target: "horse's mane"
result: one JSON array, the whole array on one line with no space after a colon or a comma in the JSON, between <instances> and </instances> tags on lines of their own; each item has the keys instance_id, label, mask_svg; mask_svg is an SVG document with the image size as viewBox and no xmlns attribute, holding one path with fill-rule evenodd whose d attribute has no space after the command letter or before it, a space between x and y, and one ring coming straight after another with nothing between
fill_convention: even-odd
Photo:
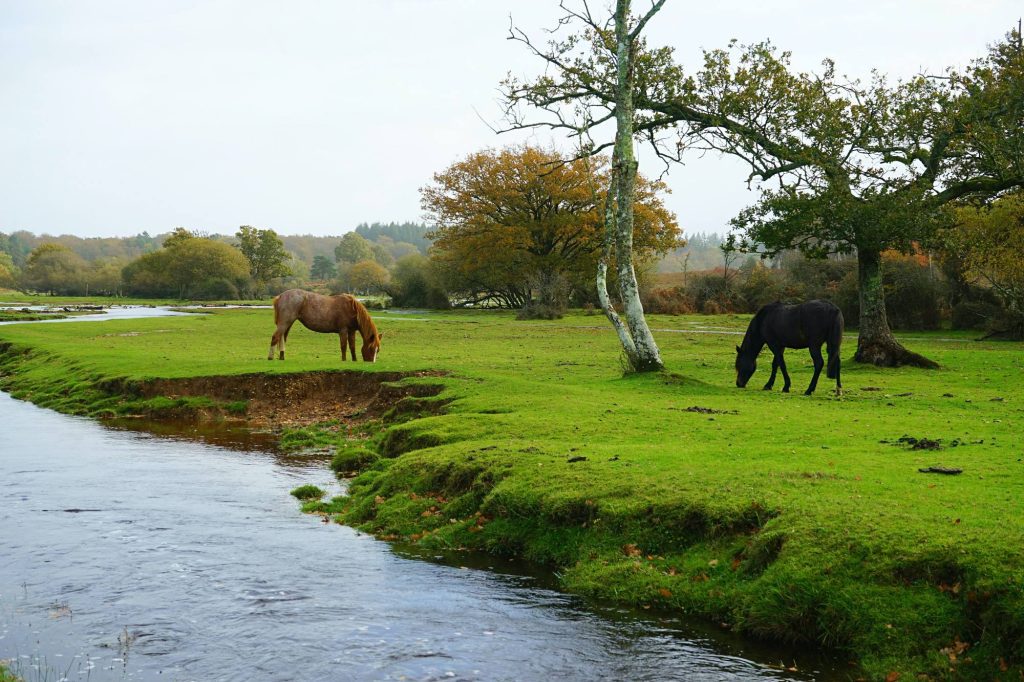
<instances>
[{"instance_id":1,"label":"horse's mane","mask_svg":"<svg viewBox=\"0 0 1024 682\"><path fill-rule=\"evenodd\" d=\"M365 306L353 296L352 298L353 306L355 310L356 318L360 333L365 342L371 340L377 336L377 330Z\"/></svg>"},{"instance_id":2,"label":"horse's mane","mask_svg":"<svg viewBox=\"0 0 1024 682\"><path fill-rule=\"evenodd\" d=\"M749 351L754 346L763 347L764 340L760 332L760 323L767 313L776 308L783 305L780 301L775 301L760 308L751 320L746 331L740 346L744 351Z\"/></svg>"}]
</instances>

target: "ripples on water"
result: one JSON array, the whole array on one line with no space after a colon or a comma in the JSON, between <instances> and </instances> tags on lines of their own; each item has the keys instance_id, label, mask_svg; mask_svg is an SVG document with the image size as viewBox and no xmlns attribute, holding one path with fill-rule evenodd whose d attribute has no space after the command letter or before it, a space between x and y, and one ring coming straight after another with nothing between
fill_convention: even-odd
<instances>
[{"instance_id":1,"label":"ripples on water","mask_svg":"<svg viewBox=\"0 0 1024 682\"><path fill-rule=\"evenodd\" d=\"M473 559L462 555L426 562L350 529L299 513L289 489L307 482L338 490L324 463L104 427L89 420L64 416L0 395L0 658L11 658L27 680L359 680L521 680L810 679L815 673L785 674L746 659L778 662L778 655L691 626L585 602L550 590L550 579L476 557L496 571L460 566Z\"/></svg>"}]
</instances>

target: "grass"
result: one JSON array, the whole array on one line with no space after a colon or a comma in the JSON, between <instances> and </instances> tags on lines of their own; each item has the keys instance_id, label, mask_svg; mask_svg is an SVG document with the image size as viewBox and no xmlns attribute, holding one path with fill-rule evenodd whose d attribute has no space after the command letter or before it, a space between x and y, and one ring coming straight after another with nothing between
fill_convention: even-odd
<instances>
[{"instance_id":1,"label":"grass","mask_svg":"<svg viewBox=\"0 0 1024 682\"><path fill-rule=\"evenodd\" d=\"M374 314L386 340L377 365L347 364L361 370L446 370L445 412L404 410L366 444L340 429L306 429L302 438L314 446L336 445L339 472L363 467L345 498L305 505L381 536L438 548L466 548L537 560L556 567L566 590L697 614L754 636L834 647L849 653L867 677L911 676L1018 679L1024 669L1024 449L1019 438L1024 400L1024 355L1019 344L974 341L968 333L905 334L904 343L941 363L942 370L881 369L844 362L845 396L836 399L824 377L814 397L801 396L811 374L807 354L788 352L794 394L735 389L731 361L747 316L650 316L669 371L623 378L615 336L602 317L574 314L561 321L515 322L511 313L454 312L431 314ZM337 338L293 328L285 362L264 360L272 327L267 310L236 310L195 317L0 327L2 387L21 397L70 412L101 415L124 400L102 389L113 379L307 371L341 367ZM902 436L939 441L940 450L911 449ZM918 472L930 465L962 468L957 477ZM764 357L751 387L768 376ZM856 339L849 337L842 355L851 356Z\"/></svg>"},{"instance_id":2,"label":"grass","mask_svg":"<svg viewBox=\"0 0 1024 682\"><path fill-rule=\"evenodd\" d=\"M301 501L318 500L322 498L326 493L320 488L314 485L307 484L297 487L290 492L291 495Z\"/></svg>"}]
</instances>

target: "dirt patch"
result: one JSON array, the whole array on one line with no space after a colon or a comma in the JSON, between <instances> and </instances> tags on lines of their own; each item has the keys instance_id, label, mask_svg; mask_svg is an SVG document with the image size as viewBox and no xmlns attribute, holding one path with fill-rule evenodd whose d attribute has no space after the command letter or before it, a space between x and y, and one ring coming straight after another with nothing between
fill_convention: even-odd
<instances>
[{"instance_id":1,"label":"dirt patch","mask_svg":"<svg viewBox=\"0 0 1024 682\"><path fill-rule=\"evenodd\" d=\"M205 397L221 403L235 403L245 401L244 415L237 415L251 425L259 427L300 426L332 420L357 423L380 417L404 399L437 396L444 388L439 384L399 384L402 379L413 377L436 377L444 374L439 372L383 372L336 371L270 375L261 374L149 380L133 384L124 391L143 399L162 397L173 399L185 397ZM225 416L220 410L208 410L198 416Z\"/></svg>"},{"instance_id":2,"label":"dirt patch","mask_svg":"<svg viewBox=\"0 0 1024 682\"><path fill-rule=\"evenodd\" d=\"M701 414L738 414L738 411L734 410L722 410L699 406L692 406L685 408L670 407L669 409Z\"/></svg>"},{"instance_id":3,"label":"dirt patch","mask_svg":"<svg viewBox=\"0 0 1024 682\"><path fill-rule=\"evenodd\" d=\"M904 435L893 441L885 439L878 442L885 444L890 444L900 446L906 446L913 450L938 450L944 447L941 439L919 438L907 435ZM949 443L949 447L956 447L961 444L958 438Z\"/></svg>"}]
</instances>

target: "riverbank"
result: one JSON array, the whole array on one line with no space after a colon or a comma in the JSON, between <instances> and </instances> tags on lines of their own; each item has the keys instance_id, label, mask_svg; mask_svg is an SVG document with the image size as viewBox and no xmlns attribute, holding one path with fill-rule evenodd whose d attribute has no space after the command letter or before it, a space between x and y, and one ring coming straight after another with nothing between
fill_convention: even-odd
<instances>
[{"instance_id":1,"label":"riverbank","mask_svg":"<svg viewBox=\"0 0 1024 682\"><path fill-rule=\"evenodd\" d=\"M302 428L311 441L346 451L359 447L355 435L374 433L365 470L350 486L351 497L329 503L325 511L384 538L412 541L425 547L478 549L555 565L566 590L700 615L739 633L842 649L873 679L899 674L988 679L1020 675L1024 642L1024 465L1017 434L1024 397L1020 345L977 342L952 334L916 335L909 345L942 363L942 371L884 370L844 364L845 397L829 397L824 379L815 397L734 389L731 362L745 320L738 317L651 317L671 373L622 378L614 338L600 317L579 315L555 322L516 322L503 313L375 315L386 339L377 365L349 364L346 369L410 374L399 385L444 384L438 397L405 396L406 406L357 429L331 424ZM83 325L16 325L0 329L2 386L13 394L66 412L104 416L137 409L123 387L148 380L341 369L336 338L293 329L286 363L263 360L271 330L265 311L241 310L199 317L115 321ZM803 353L789 352L795 390L809 380L809 361ZM929 467L961 467L960 476L920 473Z\"/></svg>"}]
</instances>

